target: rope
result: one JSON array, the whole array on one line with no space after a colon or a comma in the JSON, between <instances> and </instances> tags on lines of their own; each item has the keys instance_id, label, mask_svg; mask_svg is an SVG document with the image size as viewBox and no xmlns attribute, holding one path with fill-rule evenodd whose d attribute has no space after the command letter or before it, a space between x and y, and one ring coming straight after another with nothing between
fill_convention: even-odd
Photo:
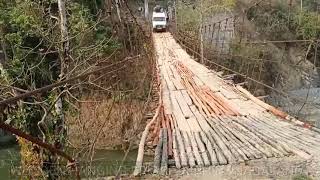
<instances>
[{"instance_id":1,"label":"rope","mask_svg":"<svg viewBox=\"0 0 320 180\"><path fill-rule=\"evenodd\" d=\"M204 57L203 59L207 62L214 65L226 70L233 73L241 76L254 82L272 90L282 95L287 97L298 101L304 103L305 101L300 98L290 97L290 95L289 94L282 91L274 88L269 85L266 84L253 78L249 77L248 76L237 71L231 69L208 59ZM182 43L181 44L181 40L176 38L180 43L182 46L196 54L200 56L202 56L197 52L195 51L191 48ZM310 104L313 106L320 109L320 104L318 103L313 103L315 104Z\"/></svg>"},{"instance_id":2,"label":"rope","mask_svg":"<svg viewBox=\"0 0 320 180\"><path fill-rule=\"evenodd\" d=\"M248 57L248 56L237 55L230 53L225 53L215 49L211 50L210 51L210 52L219 53L219 57L220 56L237 57L244 58L251 61L260 62L258 61L263 62L280 63L280 61L267 59L257 58ZM188 36L181 33L182 32L177 32L179 35L180 36L186 39L188 39L192 42L197 41L194 39L191 38L193 37L188 37ZM302 65L292 64L286 64L293 67L303 67ZM313 67L316 69L320 69L320 67ZM273 41L267 41L271 43ZM228 43L223 43L226 44ZM309 43L309 40L308 41Z\"/></svg>"}]
</instances>

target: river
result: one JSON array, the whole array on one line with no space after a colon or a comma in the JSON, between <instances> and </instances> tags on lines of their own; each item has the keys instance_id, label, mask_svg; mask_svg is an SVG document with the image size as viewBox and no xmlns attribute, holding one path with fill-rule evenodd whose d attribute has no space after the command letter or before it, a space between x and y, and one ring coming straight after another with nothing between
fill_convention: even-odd
<instances>
[{"instance_id":1,"label":"river","mask_svg":"<svg viewBox=\"0 0 320 180\"><path fill-rule=\"evenodd\" d=\"M267 102L277 107L279 107L290 114L290 115L298 117L298 118L308 122L312 124L318 128L320 128L320 118L319 120L320 112L320 88L313 88L307 89L303 88L305 89L300 89L288 92L290 98L285 97L277 94L272 94L267 98Z\"/></svg>"},{"instance_id":2,"label":"river","mask_svg":"<svg viewBox=\"0 0 320 180\"><path fill-rule=\"evenodd\" d=\"M88 178L110 176L115 175L118 169L125 154L124 151L112 150L96 150L91 168L85 163L81 161L80 163L81 173L82 178L86 177ZM12 170L18 168L20 160L19 147L18 145L13 145L9 146L0 146L0 179L17 179L17 177L13 178L11 174ZM120 174L128 174L132 173L134 167L137 154L137 150L132 150L134 151L129 152L127 157L123 164L121 169ZM146 157L144 161L152 161L152 157Z\"/></svg>"}]
</instances>

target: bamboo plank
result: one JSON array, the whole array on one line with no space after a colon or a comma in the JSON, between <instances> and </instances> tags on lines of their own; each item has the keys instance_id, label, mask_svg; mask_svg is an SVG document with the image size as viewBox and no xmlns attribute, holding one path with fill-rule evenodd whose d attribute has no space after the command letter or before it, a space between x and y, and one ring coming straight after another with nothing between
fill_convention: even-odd
<instances>
[{"instance_id":1,"label":"bamboo plank","mask_svg":"<svg viewBox=\"0 0 320 180\"><path fill-rule=\"evenodd\" d=\"M178 147L181 162L181 166L184 167L188 166L187 156L186 153L185 146L183 140L183 136L182 138L181 132L178 127L178 125L176 121L174 116L172 116L172 120L174 124L177 140L177 149Z\"/></svg>"},{"instance_id":2,"label":"bamboo plank","mask_svg":"<svg viewBox=\"0 0 320 180\"><path fill-rule=\"evenodd\" d=\"M195 167L196 163L195 164L195 159L193 154L191 142L189 138L188 133L185 131L181 131L182 136L184 141L185 147L187 153L188 161L190 167Z\"/></svg>"},{"instance_id":3,"label":"bamboo plank","mask_svg":"<svg viewBox=\"0 0 320 180\"><path fill-rule=\"evenodd\" d=\"M268 127L268 130L274 133L279 137L282 138L283 142L281 143L284 143L291 147L291 148L294 147L295 151L302 155L306 157L308 157L307 153L308 154L311 154L309 153L316 150L314 149L318 149L318 148L313 146L313 145L308 144L307 142L297 138L297 137L290 135L284 131L279 129L275 128L277 126L271 126L265 123L263 124ZM253 120L257 121L261 121L259 119L253 118ZM301 151L303 152L300 152ZM304 154L305 153L307 154Z\"/></svg>"},{"instance_id":4,"label":"bamboo plank","mask_svg":"<svg viewBox=\"0 0 320 180\"><path fill-rule=\"evenodd\" d=\"M173 91L173 95L174 94L176 99L178 103L185 118L188 119L192 117L192 113L182 95L180 91Z\"/></svg>"},{"instance_id":5,"label":"bamboo plank","mask_svg":"<svg viewBox=\"0 0 320 180\"><path fill-rule=\"evenodd\" d=\"M201 142L200 132L194 132L194 135L195 139L200 151L200 155L202 158L200 159L203 159L203 162L205 166L209 166L210 164L209 159L207 153L207 151L202 141Z\"/></svg>"},{"instance_id":6,"label":"bamboo plank","mask_svg":"<svg viewBox=\"0 0 320 180\"><path fill-rule=\"evenodd\" d=\"M239 145L234 141L233 140L230 136L228 132L223 129L219 124L214 123L213 126L215 126L216 132L222 137L224 137L226 145L227 145L233 154L237 159L240 162L248 161L249 160L246 156L244 152L241 150ZM210 120L212 120L216 121L217 120L213 118Z\"/></svg>"},{"instance_id":7,"label":"bamboo plank","mask_svg":"<svg viewBox=\"0 0 320 180\"><path fill-rule=\"evenodd\" d=\"M179 129L185 131L189 130L189 129L186 123L185 118L185 117L182 112L178 103L174 94L170 94L170 98L173 106L172 105L173 109L173 115L175 116L177 124Z\"/></svg>"},{"instance_id":8,"label":"bamboo plank","mask_svg":"<svg viewBox=\"0 0 320 180\"><path fill-rule=\"evenodd\" d=\"M235 87L250 99L257 104L262 107L271 112L275 115L280 117L284 119L289 115L277 109L272 106L271 106L268 104L267 104L253 96L252 94L240 86Z\"/></svg>"},{"instance_id":9,"label":"bamboo plank","mask_svg":"<svg viewBox=\"0 0 320 180\"><path fill-rule=\"evenodd\" d=\"M172 115L168 115L169 123L170 121L170 126L172 130L172 149L175 162L175 164L176 168L180 169L181 168L181 164L179 154L179 150L178 146L176 130L173 120Z\"/></svg>"},{"instance_id":10,"label":"bamboo plank","mask_svg":"<svg viewBox=\"0 0 320 180\"><path fill-rule=\"evenodd\" d=\"M284 140L280 135L280 138L278 134L275 134L269 132L273 130L269 129L267 131L271 134L266 134L266 133L263 135L270 139L272 139L278 143L285 149L290 151L296 154L305 159L309 159L313 156L300 149L299 148L301 145L295 143L289 140L290 139ZM266 127L255 127L260 131L266 131L265 128ZM290 144L286 143L289 142L290 142ZM255 126L254 124L253 126Z\"/></svg>"},{"instance_id":11,"label":"bamboo plank","mask_svg":"<svg viewBox=\"0 0 320 180\"><path fill-rule=\"evenodd\" d=\"M281 153L268 144L264 142L257 136L244 127L234 122L231 118L231 117L229 118L233 121L229 124L227 125L231 126L238 131L235 133L238 134L237 132L239 132L240 135L241 133L241 138L245 139L247 141L253 146L261 152L268 158L273 157L274 155L279 158ZM272 150L276 152L273 154Z\"/></svg>"},{"instance_id":12,"label":"bamboo plank","mask_svg":"<svg viewBox=\"0 0 320 180\"><path fill-rule=\"evenodd\" d=\"M187 91L188 90L181 90L181 92L184 98L189 106L193 105L193 103Z\"/></svg>"},{"instance_id":13,"label":"bamboo plank","mask_svg":"<svg viewBox=\"0 0 320 180\"><path fill-rule=\"evenodd\" d=\"M161 164L160 173L162 175L166 175L168 172L168 137L167 139L168 135L168 129L165 128L163 129L162 150Z\"/></svg>"},{"instance_id":14,"label":"bamboo plank","mask_svg":"<svg viewBox=\"0 0 320 180\"><path fill-rule=\"evenodd\" d=\"M231 150L227 147L227 143L226 142L222 137L222 136L219 135L221 134L218 134L215 128L211 124L210 122L209 124L211 125L212 129L213 130L209 131L211 134L214 140L214 142L216 142L218 146L221 150L221 153L226 157L228 162L231 164L235 162L236 162L236 160L232 153L231 154ZM207 120L208 123L210 120Z\"/></svg>"},{"instance_id":15,"label":"bamboo plank","mask_svg":"<svg viewBox=\"0 0 320 180\"><path fill-rule=\"evenodd\" d=\"M243 144L243 148L245 152L244 152L249 159L259 159L263 157L262 153L254 146L252 145L256 145L256 143L252 143L251 145L249 138L246 138L242 133L232 126L231 125L231 120L229 123L225 122L227 118L228 117L224 117L224 121L222 118L220 121L217 121L222 127L226 129L226 131L229 131L231 137L232 136L234 140L235 141L239 143L237 144Z\"/></svg>"},{"instance_id":16,"label":"bamboo plank","mask_svg":"<svg viewBox=\"0 0 320 180\"><path fill-rule=\"evenodd\" d=\"M172 126L170 125L170 121L169 116L172 116L167 114L165 116L167 130L168 138L168 156L171 158L173 155L173 146L172 131Z\"/></svg>"},{"instance_id":17,"label":"bamboo plank","mask_svg":"<svg viewBox=\"0 0 320 180\"><path fill-rule=\"evenodd\" d=\"M207 149L210 159L211 164L214 166L218 165L219 164L217 156L214 148L212 144L205 133L203 132L199 132L200 134L200 139L202 139L202 141L205 145ZM225 164L227 164L227 162L225 159Z\"/></svg>"},{"instance_id":18,"label":"bamboo plank","mask_svg":"<svg viewBox=\"0 0 320 180\"><path fill-rule=\"evenodd\" d=\"M319 134L301 127L300 126L296 126L288 122L277 119L274 115L268 114L262 114L263 119L267 119L269 120L267 121L262 121L264 122L276 127L281 127L281 132L284 131L290 136L292 136L297 139L298 139L299 142L306 143L311 143L309 144L313 147L320 147L319 145L320 141L320 137ZM307 132L313 132L314 134L318 134L318 138L311 136L303 130L307 130ZM297 128L292 128L292 127L296 127ZM271 121L269 121L270 118Z\"/></svg>"},{"instance_id":19,"label":"bamboo plank","mask_svg":"<svg viewBox=\"0 0 320 180\"><path fill-rule=\"evenodd\" d=\"M163 130L165 129L161 129L160 132L159 137L159 141L157 146L155 150L154 163L154 168L153 173L155 174L159 174L160 170L162 149L163 141L164 132Z\"/></svg>"},{"instance_id":20,"label":"bamboo plank","mask_svg":"<svg viewBox=\"0 0 320 180\"><path fill-rule=\"evenodd\" d=\"M199 148L197 143L193 132L191 131L189 132L187 132L190 139L191 144L193 153L196 161L196 164L201 167L204 166L204 163L199 151Z\"/></svg>"},{"instance_id":21,"label":"bamboo plank","mask_svg":"<svg viewBox=\"0 0 320 180\"><path fill-rule=\"evenodd\" d=\"M276 141L274 141L274 138L268 138L268 134L266 135L261 133L260 129L258 129L254 126L252 122L247 119L245 119L241 117L242 118L236 119L236 122L240 124L245 127L247 127L247 129L256 135L265 142L269 144L284 155L287 156L291 153L292 153L292 151L283 147Z\"/></svg>"},{"instance_id":22,"label":"bamboo plank","mask_svg":"<svg viewBox=\"0 0 320 180\"><path fill-rule=\"evenodd\" d=\"M184 85L187 86L188 92L188 93L190 96L190 97L194 103L198 108L202 114L209 116L210 116L211 113L199 98L194 91L191 86L191 85L186 82L184 82Z\"/></svg>"},{"instance_id":23,"label":"bamboo plank","mask_svg":"<svg viewBox=\"0 0 320 180\"><path fill-rule=\"evenodd\" d=\"M254 147L251 147L250 143L247 142L243 139L238 137L241 137L239 133L236 137L234 130L230 128L226 128L225 126L218 122L218 127L220 126L222 131L224 131L225 135L230 136L228 137L232 140L231 141L238 149L239 154L241 154L241 155L245 161L251 160L254 159L258 159L262 158L262 155L259 151L258 153Z\"/></svg>"},{"instance_id":24,"label":"bamboo plank","mask_svg":"<svg viewBox=\"0 0 320 180\"><path fill-rule=\"evenodd\" d=\"M227 161L220 151L216 144L214 142L213 138L212 138L210 133L207 133L211 130L212 130L202 115L197 110L195 106L190 106L190 108L196 118L199 125L202 130L201 132L200 130L200 134L203 144L204 142L206 146L209 154L210 156L212 166L213 165L217 165L219 164L218 159L221 161L221 164L227 164ZM218 156L220 157L217 157Z\"/></svg>"}]
</instances>

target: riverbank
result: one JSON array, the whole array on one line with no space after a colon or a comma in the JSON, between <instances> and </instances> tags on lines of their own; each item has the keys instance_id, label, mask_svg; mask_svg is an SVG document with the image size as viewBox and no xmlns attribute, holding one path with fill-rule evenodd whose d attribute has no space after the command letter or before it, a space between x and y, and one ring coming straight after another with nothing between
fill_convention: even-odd
<instances>
[{"instance_id":1,"label":"riverbank","mask_svg":"<svg viewBox=\"0 0 320 180\"><path fill-rule=\"evenodd\" d=\"M124 158L126 153L124 151L114 150L96 150L91 162L82 158L80 161L81 177L84 178L96 178L101 177L114 176L119 173L120 174L130 175L134 169L137 152L136 150L131 150L127 155L125 160ZM11 145L9 146L1 146L0 151L0 179L17 179L17 174L14 172L19 168L20 164L20 149L18 145ZM146 156L146 161L152 161L153 157ZM71 149L70 152L78 152L78 150Z\"/></svg>"}]
</instances>

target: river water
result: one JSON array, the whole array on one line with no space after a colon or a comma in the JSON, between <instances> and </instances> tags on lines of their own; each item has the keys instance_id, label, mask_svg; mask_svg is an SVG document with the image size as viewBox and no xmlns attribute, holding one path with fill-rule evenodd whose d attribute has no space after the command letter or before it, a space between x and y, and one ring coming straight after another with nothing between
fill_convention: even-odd
<instances>
[{"instance_id":1,"label":"river water","mask_svg":"<svg viewBox=\"0 0 320 180\"><path fill-rule=\"evenodd\" d=\"M269 103L277 107L279 107L290 114L290 115L295 116L303 120L315 125L316 127L320 128L320 88L312 88L308 89L302 89L291 91L288 92L289 96L289 98L276 94L272 94L267 100Z\"/></svg>"},{"instance_id":2,"label":"river water","mask_svg":"<svg viewBox=\"0 0 320 180\"><path fill-rule=\"evenodd\" d=\"M86 178L93 177L102 177L115 175L118 170L121 163L125 155L124 151L112 150L97 150L93 158L93 162L90 167L86 162L80 162L81 174L81 178L88 177ZM13 145L9 146L0 146L0 179L17 179L17 176L13 177L11 173L14 172L13 170L18 168L20 162L19 145ZM134 167L137 154L137 150L132 150L134 151L129 152L126 159L122 165L121 169L120 174L131 174ZM145 157L145 161L152 161L152 157Z\"/></svg>"},{"instance_id":3,"label":"river water","mask_svg":"<svg viewBox=\"0 0 320 180\"><path fill-rule=\"evenodd\" d=\"M20 159L19 154L19 147L16 145L13 145L9 146L1 146L0 149L0 179L12 179L9 177L13 177L11 175L11 169L13 169L15 165L19 162Z\"/></svg>"}]
</instances>

